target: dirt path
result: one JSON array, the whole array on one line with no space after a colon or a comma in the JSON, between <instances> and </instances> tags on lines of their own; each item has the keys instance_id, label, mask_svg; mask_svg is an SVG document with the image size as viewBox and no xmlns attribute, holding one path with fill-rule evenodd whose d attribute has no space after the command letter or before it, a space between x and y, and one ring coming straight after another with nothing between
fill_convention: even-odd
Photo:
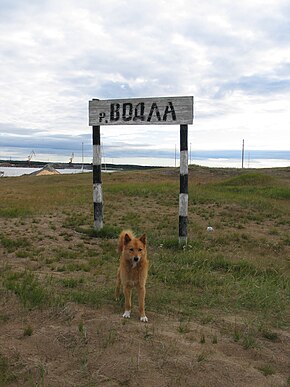
<instances>
[{"instance_id":1,"label":"dirt path","mask_svg":"<svg viewBox=\"0 0 290 387\"><path fill-rule=\"evenodd\" d=\"M35 310L30 312L22 308L15 299L8 298L2 295L1 306L1 316L6 316L1 322L0 350L2 358L8 359L7 369L1 368L7 381L1 385L18 386L44 385L48 386L210 386L287 386L287 371L289 371L289 335L280 333L278 342L264 341L252 348L246 349L232 338L222 334L215 324L200 325L193 322L187 322L183 325L173 317L168 317L148 312L150 320L149 324L141 324L134 313L131 320L123 320L113 307L94 309L73 304L60 308L43 311ZM31 335L23 333L31 327ZM271 376L271 369L275 369L275 373Z\"/></svg>"}]
</instances>

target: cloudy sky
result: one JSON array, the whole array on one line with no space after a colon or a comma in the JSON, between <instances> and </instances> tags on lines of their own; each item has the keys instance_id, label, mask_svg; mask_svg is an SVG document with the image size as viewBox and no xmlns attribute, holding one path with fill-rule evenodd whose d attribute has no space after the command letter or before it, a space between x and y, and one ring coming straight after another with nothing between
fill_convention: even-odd
<instances>
[{"instance_id":1,"label":"cloudy sky","mask_svg":"<svg viewBox=\"0 0 290 387\"><path fill-rule=\"evenodd\" d=\"M189 128L189 141L193 150L240 149L243 139L250 150L290 150L290 0L244 0L236 3L231 0L153 0L136 1L125 0L0 0L0 158L25 158L33 149L38 160L68 160L73 151L80 158L82 142L86 159L91 160L91 129L88 125L88 101L93 98L102 99L165 96L194 96L195 123ZM179 128L175 126L103 126L102 131L103 149L108 158L117 161L117 157L171 157L179 143Z\"/></svg>"}]
</instances>

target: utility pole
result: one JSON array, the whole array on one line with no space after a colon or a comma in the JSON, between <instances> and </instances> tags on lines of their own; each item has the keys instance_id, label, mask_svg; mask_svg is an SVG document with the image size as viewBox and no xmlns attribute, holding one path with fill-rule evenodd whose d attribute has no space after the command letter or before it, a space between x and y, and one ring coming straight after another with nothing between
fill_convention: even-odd
<instances>
[{"instance_id":1,"label":"utility pole","mask_svg":"<svg viewBox=\"0 0 290 387\"><path fill-rule=\"evenodd\" d=\"M175 169L176 167L176 143L175 145Z\"/></svg>"},{"instance_id":2,"label":"utility pole","mask_svg":"<svg viewBox=\"0 0 290 387\"><path fill-rule=\"evenodd\" d=\"M242 147L242 170L244 167L244 140L243 138Z\"/></svg>"},{"instance_id":3,"label":"utility pole","mask_svg":"<svg viewBox=\"0 0 290 387\"><path fill-rule=\"evenodd\" d=\"M82 141L82 171L83 173L84 165L84 144Z\"/></svg>"}]
</instances>

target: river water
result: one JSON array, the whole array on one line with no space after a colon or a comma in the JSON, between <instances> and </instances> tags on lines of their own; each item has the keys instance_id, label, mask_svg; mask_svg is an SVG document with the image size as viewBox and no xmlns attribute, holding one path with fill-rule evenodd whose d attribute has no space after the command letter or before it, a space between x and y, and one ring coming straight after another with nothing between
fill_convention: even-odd
<instances>
[{"instance_id":1,"label":"river water","mask_svg":"<svg viewBox=\"0 0 290 387\"><path fill-rule=\"evenodd\" d=\"M0 165L0 175L2 171L3 172L5 177L17 176L28 175L34 172L43 169L41 168L32 168L12 167L1 167ZM89 170L73 169L56 169L62 174L72 174L86 172L90 172Z\"/></svg>"}]
</instances>

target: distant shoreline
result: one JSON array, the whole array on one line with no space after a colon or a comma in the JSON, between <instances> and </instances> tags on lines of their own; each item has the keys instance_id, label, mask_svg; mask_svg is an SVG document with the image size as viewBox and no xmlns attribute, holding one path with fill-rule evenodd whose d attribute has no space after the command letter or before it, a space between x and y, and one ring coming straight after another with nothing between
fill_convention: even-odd
<instances>
[{"instance_id":1,"label":"distant shoreline","mask_svg":"<svg viewBox=\"0 0 290 387\"><path fill-rule=\"evenodd\" d=\"M79 169L83 169L87 171L92 171L93 167L91 163L74 163L48 162L33 161L29 162L28 161L8 160L0 160L0 168L6 167L15 168L33 168L31 169L39 168L43 168L47 165L53 166L53 168L58 169L73 169L71 170ZM102 163L102 169L114 170L118 171L123 170L142 170L158 168L164 168L161 166L144 166L140 165L120 164Z\"/></svg>"},{"instance_id":2,"label":"distant shoreline","mask_svg":"<svg viewBox=\"0 0 290 387\"><path fill-rule=\"evenodd\" d=\"M137 149L136 153L132 151L111 154L108 151L102 158L102 169L131 170L138 170L167 167L178 167L180 161L179 152L172 153L172 152L159 151L140 153ZM190 146L188 150L188 165L198 165L210 167L229 167L240 168L242 165L242 154L241 150L192 150ZM258 168L285 167L290 166L290 151L282 150L257 150L245 149L244 158L244 168ZM88 162L88 158L84 158L84 164L79 156L75 158L75 162L59 161L55 154L55 161L38 161L35 157L29 161L28 159L9 158L3 155L0 158L0 167L21 167L42 168L47 165L53 166L56 169L82 168L86 170L92 170L92 162ZM110 163L105 161L111 161Z\"/></svg>"},{"instance_id":3,"label":"distant shoreline","mask_svg":"<svg viewBox=\"0 0 290 387\"><path fill-rule=\"evenodd\" d=\"M127 152L126 155L122 154L106 154L106 157L102 157L102 170L142 170L167 167L179 167L180 158L179 152L174 154L161 152L153 152L152 157L149 153L140 155L140 152L133 156L133 152ZM238 150L191 150L191 147L188 151L188 165L198 165L213 168L242 168L242 153ZM247 169L276 168L290 167L290 151L270 150L255 150L245 149L243 168L249 168ZM38 161L33 158L29 161L28 159L9 159L3 155L0 161L0 167L42 168L49 165L56 169L82 169L88 171L92 171L92 162L87 162L81 163L79 156L73 162L59 161ZM111 163L105 162L110 160Z\"/></svg>"}]
</instances>

